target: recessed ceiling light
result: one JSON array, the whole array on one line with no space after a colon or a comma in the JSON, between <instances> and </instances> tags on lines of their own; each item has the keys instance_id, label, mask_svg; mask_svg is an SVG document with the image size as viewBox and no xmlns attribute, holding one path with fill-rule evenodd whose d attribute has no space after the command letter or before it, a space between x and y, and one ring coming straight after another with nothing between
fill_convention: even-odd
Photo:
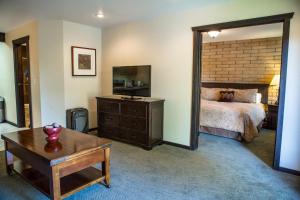
<instances>
[{"instance_id":1,"label":"recessed ceiling light","mask_svg":"<svg viewBox=\"0 0 300 200\"><path fill-rule=\"evenodd\" d=\"M104 14L103 11L97 11L99 12L95 15L99 18L104 18Z\"/></svg>"},{"instance_id":2,"label":"recessed ceiling light","mask_svg":"<svg viewBox=\"0 0 300 200\"><path fill-rule=\"evenodd\" d=\"M216 38L220 33L220 31L216 30L212 30L214 31L209 31L208 34L211 38Z\"/></svg>"}]
</instances>

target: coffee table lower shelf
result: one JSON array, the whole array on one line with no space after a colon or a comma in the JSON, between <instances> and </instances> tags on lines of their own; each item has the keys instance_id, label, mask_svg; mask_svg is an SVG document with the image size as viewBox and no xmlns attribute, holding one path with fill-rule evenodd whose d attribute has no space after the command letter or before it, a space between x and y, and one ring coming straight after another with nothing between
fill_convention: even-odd
<instances>
[{"instance_id":1,"label":"coffee table lower shelf","mask_svg":"<svg viewBox=\"0 0 300 200\"><path fill-rule=\"evenodd\" d=\"M89 167L80 171L61 178L60 180L61 194L61 198L63 199L83 189L96 183L99 183L103 181L105 177L102 175L102 171L93 167ZM14 167L13 171L19 175L29 183L50 198L49 178L42 174L38 171L32 168L28 165L20 161L14 161Z\"/></svg>"}]
</instances>

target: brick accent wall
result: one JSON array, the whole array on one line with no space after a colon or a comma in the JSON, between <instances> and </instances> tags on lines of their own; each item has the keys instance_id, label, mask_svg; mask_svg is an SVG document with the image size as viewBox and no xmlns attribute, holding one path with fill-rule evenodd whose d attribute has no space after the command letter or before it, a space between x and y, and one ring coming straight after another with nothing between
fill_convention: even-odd
<instances>
[{"instance_id":1,"label":"brick accent wall","mask_svg":"<svg viewBox=\"0 0 300 200\"><path fill-rule=\"evenodd\" d=\"M271 38L267 38L246 40L231 41L208 43L203 43L202 66L202 82L221 82L254 83L270 83L274 75L280 74L281 60L281 37L275 37ZM274 86L269 86L269 103L274 103L277 99L278 87Z\"/></svg>"}]
</instances>

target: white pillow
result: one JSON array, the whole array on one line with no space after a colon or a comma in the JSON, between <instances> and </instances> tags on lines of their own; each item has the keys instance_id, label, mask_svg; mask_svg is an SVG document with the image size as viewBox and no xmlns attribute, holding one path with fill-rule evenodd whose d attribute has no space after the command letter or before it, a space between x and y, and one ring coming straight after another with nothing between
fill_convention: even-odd
<instances>
[{"instance_id":1,"label":"white pillow","mask_svg":"<svg viewBox=\"0 0 300 200\"><path fill-rule=\"evenodd\" d=\"M258 89L233 89L234 93L235 92L234 96L234 100L235 102L252 103L256 103L256 93L258 93Z\"/></svg>"},{"instance_id":2,"label":"white pillow","mask_svg":"<svg viewBox=\"0 0 300 200\"><path fill-rule=\"evenodd\" d=\"M259 103L257 104L261 103L262 98L262 94L260 93L256 93L256 103Z\"/></svg>"},{"instance_id":3,"label":"white pillow","mask_svg":"<svg viewBox=\"0 0 300 200\"><path fill-rule=\"evenodd\" d=\"M218 101L220 97L220 91L225 90L227 89L223 88L209 88L201 87L201 98L205 99L206 100L214 101Z\"/></svg>"}]
</instances>

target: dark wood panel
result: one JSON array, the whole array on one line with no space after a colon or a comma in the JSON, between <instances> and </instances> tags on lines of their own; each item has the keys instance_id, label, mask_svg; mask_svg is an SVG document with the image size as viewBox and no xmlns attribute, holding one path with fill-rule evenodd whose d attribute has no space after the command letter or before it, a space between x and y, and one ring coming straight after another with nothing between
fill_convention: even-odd
<instances>
[{"instance_id":1,"label":"dark wood panel","mask_svg":"<svg viewBox=\"0 0 300 200\"><path fill-rule=\"evenodd\" d=\"M264 128L275 130L276 130L278 121L278 105L268 105L268 109L266 118L265 122L265 126Z\"/></svg>"},{"instance_id":2,"label":"dark wood panel","mask_svg":"<svg viewBox=\"0 0 300 200\"><path fill-rule=\"evenodd\" d=\"M242 89L258 89L258 92L262 94L262 103L267 104L268 102L268 92L269 84L251 83L229 83L211 82L203 82L201 83L202 87L211 88L225 88Z\"/></svg>"},{"instance_id":3,"label":"dark wood panel","mask_svg":"<svg viewBox=\"0 0 300 200\"><path fill-rule=\"evenodd\" d=\"M147 127L146 120L146 119L131 117L125 116L121 116L120 119L120 127L123 128L133 129L139 131L145 131Z\"/></svg>"},{"instance_id":4,"label":"dark wood panel","mask_svg":"<svg viewBox=\"0 0 300 200\"><path fill-rule=\"evenodd\" d=\"M120 119L119 115L112 114L108 113L100 112L98 118L99 116L100 122L100 123L106 126L110 126L117 127L119 126L119 117Z\"/></svg>"},{"instance_id":5,"label":"dark wood panel","mask_svg":"<svg viewBox=\"0 0 300 200\"><path fill-rule=\"evenodd\" d=\"M0 42L5 42L5 33L0 33Z\"/></svg>"},{"instance_id":6,"label":"dark wood panel","mask_svg":"<svg viewBox=\"0 0 300 200\"><path fill-rule=\"evenodd\" d=\"M11 153L16 156L20 159L27 163L31 163L31 165L39 171L46 176L48 176L50 171L49 162L48 160L36 154L33 154L31 155L30 151L17 145L13 143L7 143L6 149ZM27 155L30 154L30 156Z\"/></svg>"},{"instance_id":7,"label":"dark wood panel","mask_svg":"<svg viewBox=\"0 0 300 200\"><path fill-rule=\"evenodd\" d=\"M98 112L98 136L105 137L116 140L142 147L149 150L155 145L162 142L163 136L163 110L164 100L147 98L135 100L122 99L121 97L117 96L110 97L101 97L97 98ZM104 104L108 105L115 104L119 104L113 107L119 107L121 112L116 113L114 109L106 109L104 113L100 106Z\"/></svg>"},{"instance_id":8,"label":"dark wood panel","mask_svg":"<svg viewBox=\"0 0 300 200\"><path fill-rule=\"evenodd\" d=\"M29 98L25 101L29 102L30 120L30 128L34 127L33 126L32 105L31 91L30 74L30 45L29 41L30 37L26 36L12 41L13 45L14 64L15 86L16 99L17 119L17 123L18 127L25 127L26 123L25 118L25 113L24 109L25 97ZM23 82L23 64L26 64L26 71L28 71L27 77L29 81ZM24 93L24 86L27 85L27 90L28 88L27 94ZM27 58L26 63L23 63L23 61L22 57L26 57ZM23 44L26 44L26 47L23 46Z\"/></svg>"},{"instance_id":9,"label":"dark wood panel","mask_svg":"<svg viewBox=\"0 0 300 200\"><path fill-rule=\"evenodd\" d=\"M60 151L49 153L45 150L45 146L47 145L46 136L41 128L34 128L36 129L25 130L12 133L6 134L1 135L1 138L9 142L13 145L14 144L21 148L26 149L26 151L30 151L32 155L36 155L43 161L47 161L51 165L55 165L87 153L89 151L93 151L102 148L104 148L111 145L111 142L109 140L86 134L81 133L70 129L63 129L60 134L60 138L59 141L63 147Z\"/></svg>"},{"instance_id":10,"label":"dark wood panel","mask_svg":"<svg viewBox=\"0 0 300 200\"><path fill-rule=\"evenodd\" d=\"M229 22L215 24L200 26L192 27L193 32L194 31L207 32L213 30L217 30L228 29L246 27L251 26L255 26L259 25L275 23L284 22L284 19L289 19L293 17L294 13L288 13L284 14L274 15L271 16L261 17L249 19L242 20Z\"/></svg>"},{"instance_id":11,"label":"dark wood panel","mask_svg":"<svg viewBox=\"0 0 300 200\"><path fill-rule=\"evenodd\" d=\"M59 169L60 177L63 177L79 171L85 169L90 166L95 164L100 163L104 161L104 150L102 149L98 149L100 150L97 150L88 155L85 155L79 158L75 166L74 164L73 166L74 160L70 161L68 161L62 164L63 166L64 167L60 166L61 167L60 171Z\"/></svg>"},{"instance_id":12,"label":"dark wood panel","mask_svg":"<svg viewBox=\"0 0 300 200\"><path fill-rule=\"evenodd\" d=\"M118 102L113 101L109 101L103 100L98 102L99 111L111 113L119 113L120 108L118 107L120 106Z\"/></svg>"},{"instance_id":13,"label":"dark wood panel","mask_svg":"<svg viewBox=\"0 0 300 200\"><path fill-rule=\"evenodd\" d=\"M99 125L98 131L98 135L101 137L109 138L111 139L115 139L122 138L122 136L120 134L119 128L117 127L113 127L105 125Z\"/></svg>"},{"instance_id":14,"label":"dark wood panel","mask_svg":"<svg viewBox=\"0 0 300 200\"><path fill-rule=\"evenodd\" d=\"M120 129L120 133L124 136L123 138L128 141L133 141L131 142L137 143L143 145L147 144L148 138L147 134L144 132L139 132L134 130L126 129Z\"/></svg>"},{"instance_id":15,"label":"dark wood panel","mask_svg":"<svg viewBox=\"0 0 300 200\"><path fill-rule=\"evenodd\" d=\"M93 184L96 182L100 182L104 180L104 176L102 175L102 171L97 169L93 167L90 167L70 175L61 178L61 182L60 184L61 188L61 192L62 198L65 198L76 192L80 189L80 190ZM23 163L20 162L15 164L15 168L14 170L23 178L41 192L47 196L50 197L49 183L49 177L45 176L38 171Z\"/></svg>"},{"instance_id":16,"label":"dark wood panel","mask_svg":"<svg viewBox=\"0 0 300 200\"><path fill-rule=\"evenodd\" d=\"M121 113L125 115L129 115L141 117L146 117L147 109L147 105L143 103L133 103L127 102L125 103L121 103Z\"/></svg>"},{"instance_id":17,"label":"dark wood panel","mask_svg":"<svg viewBox=\"0 0 300 200\"><path fill-rule=\"evenodd\" d=\"M202 60L199 58L201 58L202 46L202 33L198 32L199 31L194 31L193 34L193 75L192 90L191 115L190 146L192 150L194 150L198 148L198 132L200 120L200 115L201 93L200 86L199 88L201 81L201 66Z\"/></svg>"}]
</instances>

